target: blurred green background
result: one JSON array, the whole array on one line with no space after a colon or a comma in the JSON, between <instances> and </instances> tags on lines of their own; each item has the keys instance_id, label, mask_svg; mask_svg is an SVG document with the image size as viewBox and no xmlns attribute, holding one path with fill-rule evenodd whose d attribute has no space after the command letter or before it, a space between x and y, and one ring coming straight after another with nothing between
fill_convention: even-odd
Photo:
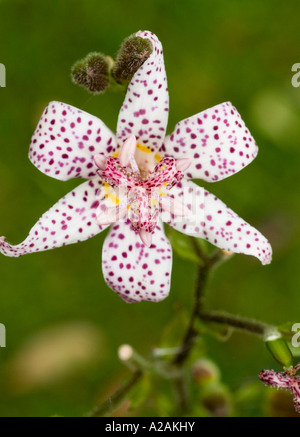
<instances>
[{"instance_id":1,"label":"blurred green background","mask_svg":"<svg viewBox=\"0 0 300 437\"><path fill-rule=\"evenodd\" d=\"M0 1L0 62L6 65L8 87L0 89L0 233L13 243L20 243L41 214L80 182L75 180L63 183L47 177L34 168L27 158L29 141L44 108L51 99L67 102L99 117L114 131L123 95L109 91L103 96L92 97L70 82L70 66L91 51L99 51L114 56L124 38L140 29L150 30L158 35L163 44L170 96L170 113L168 134L179 120L229 99L238 109L260 147L258 158L244 171L221 182L204 185L270 239L274 252L272 265L264 267L254 258L237 255L222 266L210 281L207 305L209 309L223 310L277 324L289 321L300 322L300 277L299 266L300 226L299 168L300 162L300 89L291 86L292 65L300 60L298 28L300 9L299 1L253 0L184 0L112 1L82 0L33 0L15 1ZM82 415L129 373L117 359L117 347L123 343L131 343L140 353L148 354L153 346L159 344L162 332L182 310L191 308L197 266L174 255L172 286L169 298L159 304L147 303L128 305L106 286L101 271L101 248L105 233L83 243L16 259L0 257L0 321L7 327L7 348L0 348L0 416ZM206 352L220 367L223 381L234 392L253 381L254 392L263 388L244 415L271 415L266 402L269 391L257 382L257 373L263 368L278 368L259 339L235 333L228 342L219 342L211 336L206 337ZM134 414L162 414L153 404Z\"/></svg>"}]
</instances>

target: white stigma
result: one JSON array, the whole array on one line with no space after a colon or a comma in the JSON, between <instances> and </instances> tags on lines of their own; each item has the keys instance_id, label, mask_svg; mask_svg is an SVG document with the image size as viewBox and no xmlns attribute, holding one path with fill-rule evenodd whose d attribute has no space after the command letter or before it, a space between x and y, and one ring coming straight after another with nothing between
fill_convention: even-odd
<instances>
[{"instance_id":1,"label":"white stigma","mask_svg":"<svg viewBox=\"0 0 300 437\"><path fill-rule=\"evenodd\" d=\"M148 232L143 229L142 229L140 230L139 231L139 235L142 241L146 246L150 248L152 243L152 233L150 232Z\"/></svg>"},{"instance_id":2,"label":"white stigma","mask_svg":"<svg viewBox=\"0 0 300 437\"><path fill-rule=\"evenodd\" d=\"M100 170L104 170L106 169L107 161L105 156L100 154L96 154L94 157L94 161L97 166Z\"/></svg>"},{"instance_id":3,"label":"white stigma","mask_svg":"<svg viewBox=\"0 0 300 437\"><path fill-rule=\"evenodd\" d=\"M120 150L119 158L120 164L122 167L126 167L129 165L131 156L134 156L136 148L136 137L132 134L123 144Z\"/></svg>"},{"instance_id":4,"label":"white stigma","mask_svg":"<svg viewBox=\"0 0 300 437\"><path fill-rule=\"evenodd\" d=\"M188 169L191 164L191 160L187 158L182 158L184 159L180 159L176 160L176 167L178 171L182 171L182 172Z\"/></svg>"}]
</instances>

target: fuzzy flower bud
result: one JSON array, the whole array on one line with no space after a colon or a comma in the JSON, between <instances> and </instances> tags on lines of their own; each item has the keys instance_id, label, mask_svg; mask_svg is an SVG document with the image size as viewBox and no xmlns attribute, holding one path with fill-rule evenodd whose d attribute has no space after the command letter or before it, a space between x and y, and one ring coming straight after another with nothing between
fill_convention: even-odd
<instances>
[{"instance_id":1,"label":"fuzzy flower bud","mask_svg":"<svg viewBox=\"0 0 300 437\"><path fill-rule=\"evenodd\" d=\"M229 417L232 413L232 403L231 396L229 390L225 386L221 384L209 386L204 390L204 392L202 395L202 403L203 405L213 417Z\"/></svg>"},{"instance_id":2,"label":"fuzzy flower bud","mask_svg":"<svg viewBox=\"0 0 300 437\"><path fill-rule=\"evenodd\" d=\"M116 59L113 74L116 80L122 82L130 81L136 72L147 59L151 54L153 50L151 42L147 39L135 36L135 34L125 39L121 46Z\"/></svg>"},{"instance_id":3,"label":"fuzzy flower bud","mask_svg":"<svg viewBox=\"0 0 300 437\"><path fill-rule=\"evenodd\" d=\"M214 362L210 360L205 358L201 358L194 363L191 370L192 370L192 379L200 385L205 385L211 383L218 382L220 379L220 371L219 369Z\"/></svg>"},{"instance_id":4,"label":"fuzzy flower bud","mask_svg":"<svg viewBox=\"0 0 300 437\"><path fill-rule=\"evenodd\" d=\"M87 57L79 61L72 67L71 74L73 82L83 87L93 94L99 94L104 92L109 85L109 61L103 54L94 52L87 55Z\"/></svg>"}]
</instances>

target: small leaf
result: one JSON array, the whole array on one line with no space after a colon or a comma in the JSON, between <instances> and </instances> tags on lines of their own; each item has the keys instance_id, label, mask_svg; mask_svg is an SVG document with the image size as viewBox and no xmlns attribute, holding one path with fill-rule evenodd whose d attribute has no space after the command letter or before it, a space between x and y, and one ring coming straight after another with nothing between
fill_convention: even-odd
<instances>
[{"instance_id":1,"label":"small leaf","mask_svg":"<svg viewBox=\"0 0 300 437\"><path fill-rule=\"evenodd\" d=\"M234 331L235 330L231 327L225 324L216 323L207 321L203 321L199 318L197 324L199 324L199 331L200 329L202 333L207 333L211 335L218 340L224 342L228 341L231 337Z\"/></svg>"},{"instance_id":2,"label":"small leaf","mask_svg":"<svg viewBox=\"0 0 300 437\"><path fill-rule=\"evenodd\" d=\"M186 236L186 235L176 231L169 226L166 230L167 236L175 252L182 258L187 259L194 262L198 264L202 264L203 262L199 255L197 254L197 250L195 245L192 240L192 237ZM195 238L195 243L198 244L196 240ZM200 251L200 246L199 249Z\"/></svg>"},{"instance_id":3,"label":"small leaf","mask_svg":"<svg viewBox=\"0 0 300 437\"><path fill-rule=\"evenodd\" d=\"M174 318L164 328L161 336L161 340L159 344L159 348L171 348L179 345L182 340L183 335L188 324L188 315L183 309L179 308L176 313Z\"/></svg>"},{"instance_id":4,"label":"small leaf","mask_svg":"<svg viewBox=\"0 0 300 437\"><path fill-rule=\"evenodd\" d=\"M132 410L136 409L142 405L147 399L149 395L151 388L151 383L150 378L146 373L139 382L139 383L135 385L133 389L129 392L128 398L130 401L130 410Z\"/></svg>"}]
</instances>

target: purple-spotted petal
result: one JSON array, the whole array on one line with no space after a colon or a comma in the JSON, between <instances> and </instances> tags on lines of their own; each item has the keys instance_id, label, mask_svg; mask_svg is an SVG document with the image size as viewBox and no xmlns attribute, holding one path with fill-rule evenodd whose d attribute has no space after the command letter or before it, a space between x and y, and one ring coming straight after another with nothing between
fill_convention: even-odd
<instances>
[{"instance_id":1,"label":"purple-spotted petal","mask_svg":"<svg viewBox=\"0 0 300 437\"><path fill-rule=\"evenodd\" d=\"M51 102L46 108L33 135L29 151L29 158L34 165L42 172L52 177L63 181L78 177L89 179L95 176L97 168L93 160L93 156L98 153L107 154L113 153L116 149L116 140L115 136L100 119L70 105L59 102Z\"/></svg>"},{"instance_id":2,"label":"purple-spotted petal","mask_svg":"<svg viewBox=\"0 0 300 437\"><path fill-rule=\"evenodd\" d=\"M246 166L251 163L258 153L258 148L253 138L235 107L229 102L225 102L186 119L177 124L173 133L166 138L161 151L176 158L184 158L186 157L191 159L191 165L186 174L188 178L201 179L210 182L214 182L226 178L239 171Z\"/></svg>"},{"instance_id":3,"label":"purple-spotted petal","mask_svg":"<svg viewBox=\"0 0 300 437\"><path fill-rule=\"evenodd\" d=\"M112 288L125 302L138 302L146 300L156 302L160 301L168 296L170 287L170 279L172 263L172 251L171 246L164 233L162 223L158 224L153 234L152 244L150 248L143 244L138 233L133 230L129 220L125 222L120 222L115 224L106 238L103 246L102 263L103 272L105 280L110 288Z\"/></svg>"},{"instance_id":4,"label":"purple-spotted petal","mask_svg":"<svg viewBox=\"0 0 300 437\"><path fill-rule=\"evenodd\" d=\"M128 87L125 99L119 114L117 129L117 137L121 145L132 133L136 137L138 142L148 147L153 151L159 149L164 139L168 118L169 100L166 75L164 63L162 46L159 40L153 33L146 31L140 31L135 35L149 40L152 44L153 48L153 52L135 74Z\"/></svg>"},{"instance_id":5,"label":"purple-spotted petal","mask_svg":"<svg viewBox=\"0 0 300 437\"><path fill-rule=\"evenodd\" d=\"M107 226L98 226L96 218L102 208L111 203L101 182L96 180L85 182L76 188L61 199L41 217L30 231L26 239L21 243L14 246L6 242L4 238L0 239L0 250L4 255L12 257L17 257L34 252L43 251L67 245L88 239L102 231Z\"/></svg>"},{"instance_id":6,"label":"purple-spotted petal","mask_svg":"<svg viewBox=\"0 0 300 437\"><path fill-rule=\"evenodd\" d=\"M191 210L190 216L184 217L167 216L165 212L164 220L177 230L186 234L205 239L214 245L225 250L255 256L264 264L270 264L272 256L272 250L270 244L264 236L230 209L220 200L212 194L190 181L183 181L170 191L170 195L182 203Z\"/></svg>"},{"instance_id":7,"label":"purple-spotted petal","mask_svg":"<svg viewBox=\"0 0 300 437\"><path fill-rule=\"evenodd\" d=\"M300 413L300 378L298 378L297 381L293 381L292 386L292 390L294 397L294 406L297 413Z\"/></svg>"},{"instance_id":8,"label":"purple-spotted petal","mask_svg":"<svg viewBox=\"0 0 300 437\"><path fill-rule=\"evenodd\" d=\"M292 378L284 373L282 372L276 372L273 370L264 370L260 372L258 376L263 383L267 385L274 386L275 386L282 389L290 389L291 387Z\"/></svg>"},{"instance_id":9,"label":"purple-spotted petal","mask_svg":"<svg viewBox=\"0 0 300 437\"><path fill-rule=\"evenodd\" d=\"M273 370L262 370L258 376L263 383L281 389L289 389L292 391L294 398L294 405L296 412L300 413L300 377L295 375L296 374L291 374L287 371L283 372L276 372ZM293 370L297 371L297 366Z\"/></svg>"}]
</instances>

